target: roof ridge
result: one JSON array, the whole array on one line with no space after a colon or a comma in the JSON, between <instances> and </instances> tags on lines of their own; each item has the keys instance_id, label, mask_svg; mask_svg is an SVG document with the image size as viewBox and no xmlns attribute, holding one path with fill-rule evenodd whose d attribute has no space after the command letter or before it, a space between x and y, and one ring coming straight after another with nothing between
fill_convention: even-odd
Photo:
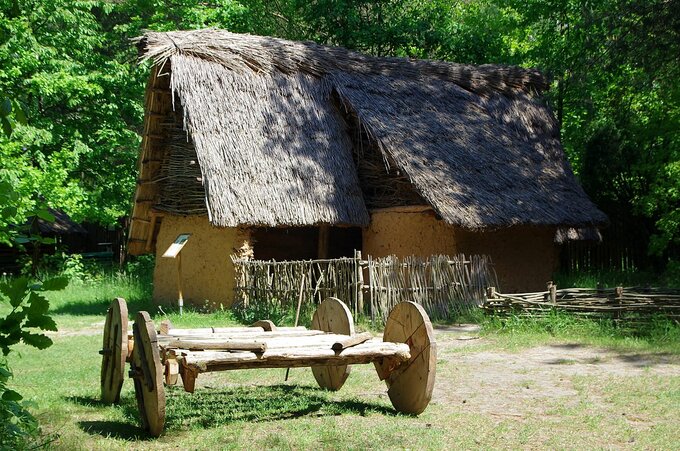
<instances>
[{"instance_id":1,"label":"roof ridge","mask_svg":"<svg viewBox=\"0 0 680 451\"><path fill-rule=\"evenodd\" d=\"M211 28L191 31L149 32L135 39L140 51L140 60L151 60L158 65L174 55L192 56L220 64L229 69L238 72L248 71L270 73L277 71L285 73L301 72L321 76L338 71L368 74L392 75L413 78L431 77L451 82L478 94L484 94L492 91L510 94L521 92L532 94L540 94L548 89L548 82L540 71L513 66L487 64L476 66L442 61L389 57L376 57L338 47L325 46L312 42L291 41L272 37L232 33L228 31Z\"/></svg>"}]
</instances>

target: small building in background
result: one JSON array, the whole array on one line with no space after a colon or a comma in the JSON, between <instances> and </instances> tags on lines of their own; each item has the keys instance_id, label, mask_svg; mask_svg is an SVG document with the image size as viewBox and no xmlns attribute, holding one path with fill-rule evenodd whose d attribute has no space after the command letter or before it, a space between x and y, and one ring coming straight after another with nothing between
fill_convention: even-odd
<instances>
[{"instance_id":1,"label":"small building in background","mask_svg":"<svg viewBox=\"0 0 680 451\"><path fill-rule=\"evenodd\" d=\"M444 62L372 57L341 48L212 30L145 34L138 43L143 57L153 62L145 103L145 123L128 248L130 254L162 253L180 233L193 234L183 253L184 298L191 302L214 301L228 306L233 298L234 270L230 256L285 260L350 256L358 249L365 256L455 254L486 254L492 257L504 292L544 289L558 263L556 242L592 236L608 219L587 197L572 173L560 143L558 123L540 96L549 87L544 77L535 70L493 65L471 66ZM156 260L154 298L160 302L176 299L176 266L171 259Z\"/></svg>"}]
</instances>

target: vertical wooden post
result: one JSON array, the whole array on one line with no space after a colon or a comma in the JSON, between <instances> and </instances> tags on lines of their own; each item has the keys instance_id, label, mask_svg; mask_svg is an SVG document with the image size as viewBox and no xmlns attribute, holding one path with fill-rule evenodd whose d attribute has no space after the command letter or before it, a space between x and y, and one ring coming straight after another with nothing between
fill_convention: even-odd
<instances>
[{"instance_id":1,"label":"vertical wooden post","mask_svg":"<svg viewBox=\"0 0 680 451\"><path fill-rule=\"evenodd\" d=\"M556 295L557 285L552 282L551 281L549 285L550 301L554 304L556 304Z\"/></svg>"},{"instance_id":2,"label":"vertical wooden post","mask_svg":"<svg viewBox=\"0 0 680 451\"><path fill-rule=\"evenodd\" d=\"M149 227L148 232L147 239L145 244L145 248L146 252L150 252L151 251L152 243L158 217L155 213L151 212L151 221L148 227Z\"/></svg>"},{"instance_id":3,"label":"vertical wooden post","mask_svg":"<svg viewBox=\"0 0 680 451\"><path fill-rule=\"evenodd\" d=\"M615 288L615 296L618 303L619 308L622 304L623 291L624 291L622 286L618 286L616 287ZM620 318L622 314L622 310L618 310L616 314L616 318Z\"/></svg>"},{"instance_id":4,"label":"vertical wooden post","mask_svg":"<svg viewBox=\"0 0 680 451\"><path fill-rule=\"evenodd\" d=\"M364 310L363 288L364 286L363 269L361 265L362 256L361 251L355 250L355 260L357 272L356 277L357 311L363 314Z\"/></svg>"},{"instance_id":5,"label":"vertical wooden post","mask_svg":"<svg viewBox=\"0 0 680 451\"><path fill-rule=\"evenodd\" d=\"M178 296L178 300L179 312L181 316L183 313L183 295L181 278L181 251L177 256L177 274Z\"/></svg>"},{"instance_id":6,"label":"vertical wooden post","mask_svg":"<svg viewBox=\"0 0 680 451\"><path fill-rule=\"evenodd\" d=\"M494 287L488 287L487 290L487 297L488 299L492 299L496 298L496 288Z\"/></svg>"},{"instance_id":7,"label":"vertical wooden post","mask_svg":"<svg viewBox=\"0 0 680 451\"><path fill-rule=\"evenodd\" d=\"M371 324L375 324L375 312L374 305L376 298L374 287L375 283L375 270L372 263L373 263L370 254L368 256L368 263L369 285L370 312L371 320Z\"/></svg>"},{"instance_id":8,"label":"vertical wooden post","mask_svg":"<svg viewBox=\"0 0 680 451\"><path fill-rule=\"evenodd\" d=\"M617 286L615 289L615 294L616 298L622 298L623 294L623 287L621 286Z\"/></svg>"},{"instance_id":9,"label":"vertical wooden post","mask_svg":"<svg viewBox=\"0 0 680 451\"><path fill-rule=\"evenodd\" d=\"M319 259L324 259L328 258L329 250L329 225L323 224L319 226L318 245L317 254Z\"/></svg>"}]
</instances>

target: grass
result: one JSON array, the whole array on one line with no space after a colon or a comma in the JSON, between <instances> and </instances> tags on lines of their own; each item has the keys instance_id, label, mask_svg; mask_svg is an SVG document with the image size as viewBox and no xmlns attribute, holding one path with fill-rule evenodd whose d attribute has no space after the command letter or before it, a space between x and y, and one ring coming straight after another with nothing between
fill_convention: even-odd
<instances>
[{"instance_id":1,"label":"grass","mask_svg":"<svg viewBox=\"0 0 680 451\"><path fill-rule=\"evenodd\" d=\"M482 323L482 332L486 337L498 337L506 349L515 348L519 349L543 343L560 343L567 342L604 347L621 351L650 351L680 354L680 324L661 316L645 321L616 322L606 319L594 319L584 318L558 311L552 311L549 315L534 318L521 316L497 317L488 317Z\"/></svg>"},{"instance_id":2,"label":"grass","mask_svg":"<svg viewBox=\"0 0 680 451\"><path fill-rule=\"evenodd\" d=\"M680 441L676 426L680 419L680 373L631 377L618 374L587 375L564 373L565 385L575 393L565 401L561 398L517 398L518 415L494 406L494 399L510 399L528 393L538 393L550 374L524 367L505 377L486 370L487 356L509 358L507 368L537 347L563 343L605 349L625 358L631 354L652 360L667 359L680 366L680 328L660 319L635 330L607 322L587 321L557 313L541 320L484 318L475 314L448 322L474 321L482 325L481 340L459 341L449 332L438 332L437 380L433 402L419 418L396 414L372 365L355 365L345 386L338 393L318 389L309 369L291 369L289 381L284 381L285 370L249 370L202 374L193 396L176 387L167 387L166 433L158 439L151 439L138 427L138 415L132 384L126 379L119 406L103 406L99 401L100 338L105 312L112 297L121 296L127 299L132 319L138 310L148 310L157 324L167 317L178 327L238 325L240 316L227 309L209 313L188 309L182 317L169 308L160 310L149 302L151 291L150 277L142 275L110 273L50 294L51 312L61 331L53 335L54 345L43 351L19 345L9 361L16 375L11 385L34 403L32 408L55 449L232 449L255 448L293 449L312 448L348 449L549 448L592 448L619 447L673 449ZM567 357L555 360L554 371L576 371L584 362ZM584 363L594 367L610 363L596 357ZM376 329L364 320L357 329ZM487 397L489 405L480 402Z\"/></svg>"},{"instance_id":3,"label":"grass","mask_svg":"<svg viewBox=\"0 0 680 451\"><path fill-rule=\"evenodd\" d=\"M651 271L631 270L606 270L600 271L594 270L571 273L558 273L554 275L554 280L559 288L570 288L574 287L589 288L597 288L599 284L603 288L612 288L618 286L661 286L669 288L680 288L680 276L676 267L670 268L663 274L659 274Z\"/></svg>"}]
</instances>

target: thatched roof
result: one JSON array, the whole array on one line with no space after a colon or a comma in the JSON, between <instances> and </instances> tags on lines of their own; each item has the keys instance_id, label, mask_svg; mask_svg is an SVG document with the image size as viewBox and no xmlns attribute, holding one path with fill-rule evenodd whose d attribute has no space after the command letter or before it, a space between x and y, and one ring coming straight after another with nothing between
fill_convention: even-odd
<instances>
[{"instance_id":1,"label":"thatched roof","mask_svg":"<svg viewBox=\"0 0 680 451\"><path fill-rule=\"evenodd\" d=\"M205 192L206 212L216 226L260 225L264 226L330 224L366 225L369 220L352 158L352 148L343 114L352 114L383 155L385 162L392 162L411 182L416 192L448 223L467 228L494 228L523 224L578 227L604 224L606 218L590 201L576 181L560 146L558 126L549 110L539 99L548 84L538 71L502 66L470 66L443 62L371 57L344 49L213 30L162 33L150 32L138 40L142 57L155 63L147 96L147 113L154 103L153 92L166 89L172 92L172 107L183 112L184 125L195 148ZM142 177L155 172L143 166L151 154L142 155ZM152 135L154 126L147 117L147 135ZM166 99L161 110L171 108Z\"/></svg>"},{"instance_id":2,"label":"thatched roof","mask_svg":"<svg viewBox=\"0 0 680 451\"><path fill-rule=\"evenodd\" d=\"M29 224L35 219L37 228L42 235L58 235L81 234L88 234L87 230L82 226L74 221L63 211L59 209L47 208L48 212L55 218L54 221L47 221L38 217L33 217L29 218Z\"/></svg>"}]
</instances>

